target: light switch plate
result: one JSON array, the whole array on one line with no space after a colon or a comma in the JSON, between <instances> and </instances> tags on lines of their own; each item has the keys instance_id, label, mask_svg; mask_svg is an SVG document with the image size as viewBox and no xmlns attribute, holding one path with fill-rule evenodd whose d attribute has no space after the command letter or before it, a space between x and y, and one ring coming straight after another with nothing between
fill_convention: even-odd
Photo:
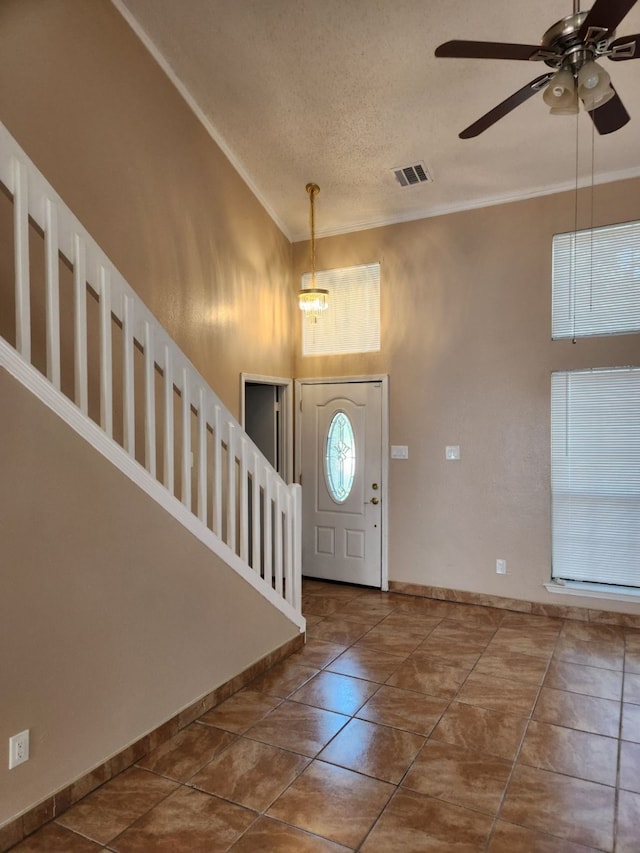
<instances>
[{"instance_id":1,"label":"light switch plate","mask_svg":"<svg viewBox=\"0 0 640 853\"><path fill-rule=\"evenodd\" d=\"M409 455L408 446L391 446L391 459L408 459Z\"/></svg>"}]
</instances>

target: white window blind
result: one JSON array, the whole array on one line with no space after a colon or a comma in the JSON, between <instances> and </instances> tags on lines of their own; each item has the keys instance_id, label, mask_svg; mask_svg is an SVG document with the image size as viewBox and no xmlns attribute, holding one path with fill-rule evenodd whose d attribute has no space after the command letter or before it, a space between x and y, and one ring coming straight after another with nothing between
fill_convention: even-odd
<instances>
[{"instance_id":1,"label":"white window blind","mask_svg":"<svg viewBox=\"0 0 640 853\"><path fill-rule=\"evenodd\" d=\"M640 331L640 222L629 222L600 228L554 235L553 242L553 290L552 337L556 339L611 334L620 334Z\"/></svg>"},{"instance_id":2,"label":"white window blind","mask_svg":"<svg viewBox=\"0 0 640 853\"><path fill-rule=\"evenodd\" d=\"M316 287L328 289L328 307L314 324L303 319L302 336L302 355L328 355L380 351L380 263L373 263L344 268L316 272ZM311 273L302 276L302 289L311 287Z\"/></svg>"},{"instance_id":3,"label":"white window blind","mask_svg":"<svg viewBox=\"0 0 640 853\"><path fill-rule=\"evenodd\" d=\"M552 374L552 524L553 578L640 587L640 367L583 371L561 372Z\"/></svg>"}]
</instances>

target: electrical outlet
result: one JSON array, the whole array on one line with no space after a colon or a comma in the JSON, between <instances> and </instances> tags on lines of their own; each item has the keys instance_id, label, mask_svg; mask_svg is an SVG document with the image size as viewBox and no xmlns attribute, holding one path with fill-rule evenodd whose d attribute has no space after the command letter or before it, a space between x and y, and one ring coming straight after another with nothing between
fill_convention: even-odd
<instances>
[{"instance_id":1,"label":"electrical outlet","mask_svg":"<svg viewBox=\"0 0 640 853\"><path fill-rule=\"evenodd\" d=\"M496 559L496 573L501 574L506 574L507 568L506 560L502 559Z\"/></svg>"},{"instance_id":2,"label":"electrical outlet","mask_svg":"<svg viewBox=\"0 0 640 853\"><path fill-rule=\"evenodd\" d=\"M9 738L9 769L12 769L21 764L29 760L29 730L26 730Z\"/></svg>"},{"instance_id":3,"label":"electrical outlet","mask_svg":"<svg viewBox=\"0 0 640 853\"><path fill-rule=\"evenodd\" d=\"M445 451L445 456L446 460L460 460L461 456L460 450L460 446L456 445L457 446L446 446Z\"/></svg>"}]
</instances>

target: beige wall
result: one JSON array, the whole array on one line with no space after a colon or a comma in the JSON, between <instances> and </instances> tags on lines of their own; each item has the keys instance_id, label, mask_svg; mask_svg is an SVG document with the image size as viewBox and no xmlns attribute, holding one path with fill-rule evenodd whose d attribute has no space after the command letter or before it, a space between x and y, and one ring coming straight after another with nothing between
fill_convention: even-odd
<instances>
[{"instance_id":1,"label":"beige wall","mask_svg":"<svg viewBox=\"0 0 640 853\"><path fill-rule=\"evenodd\" d=\"M239 410L239 375L241 371L289 377L292 357L291 329L296 310L290 276L291 246L204 129L156 63L108 0L2 0L0 7L0 118L113 262L236 416Z\"/></svg>"},{"instance_id":2,"label":"beige wall","mask_svg":"<svg viewBox=\"0 0 640 853\"><path fill-rule=\"evenodd\" d=\"M390 377L390 442L409 446L409 461L390 460L389 575L395 580L560 604L574 604L640 613L639 605L547 594L542 585L550 576L550 371L559 369L640 364L640 336L622 336L572 343L550 341L551 235L574 228L574 193L568 193L318 240L318 268L331 268L380 260L382 267L382 351L357 357L296 357L296 377L389 373ZM640 218L640 180L594 188L594 225ZM308 243L294 245L294 283L308 267ZM589 193L581 193L579 228L588 226ZM447 444L461 445L461 462L445 462L444 453ZM495 558L507 559L508 575L499 576L495 573Z\"/></svg>"},{"instance_id":3,"label":"beige wall","mask_svg":"<svg viewBox=\"0 0 640 853\"><path fill-rule=\"evenodd\" d=\"M152 500L16 381L0 369L0 508L1 574L0 625L0 825L115 754L297 634L297 628ZM10 736L27 728L31 730L31 760L9 772L5 752Z\"/></svg>"}]
</instances>

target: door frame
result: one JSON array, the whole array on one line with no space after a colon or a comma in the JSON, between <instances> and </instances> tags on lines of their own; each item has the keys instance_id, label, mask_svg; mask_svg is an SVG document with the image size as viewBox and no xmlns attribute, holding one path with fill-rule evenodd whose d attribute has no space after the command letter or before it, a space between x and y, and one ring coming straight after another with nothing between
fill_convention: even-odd
<instances>
[{"instance_id":1,"label":"door frame","mask_svg":"<svg viewBox=\"0 0 640 853\"><path fill-rule=\"evenodd\" d=\"M356 376L299 378L295 380L295 457L295 481L299 483L301 474L301 429L300 406L302 395L302 386L307 385L349 383L380 382L382 392L381 405L382 409L381 462L382 469L381 510L381 522L382 526L381 543L381 591L388 591L389 586L388 567L388 520L389 516L388 503L389 490L388 486L389 472L389 374L376 374Z\"/></svg>"},{"instance_id":2,"label":"door frame","mask_svg":"<svg viewBox=\"0 0 640 853\"><path fill-rule=\"evenodd\" d=\"M282 478L289 485L294 482L293 445L293 380L288 378L276 377L254 374L240 373L240 424L246 432L245 415L245 384L262 384L276 386L282 390L280 403L281 407L282 450L283 466Z\"/></svg>"}]
</instances>

